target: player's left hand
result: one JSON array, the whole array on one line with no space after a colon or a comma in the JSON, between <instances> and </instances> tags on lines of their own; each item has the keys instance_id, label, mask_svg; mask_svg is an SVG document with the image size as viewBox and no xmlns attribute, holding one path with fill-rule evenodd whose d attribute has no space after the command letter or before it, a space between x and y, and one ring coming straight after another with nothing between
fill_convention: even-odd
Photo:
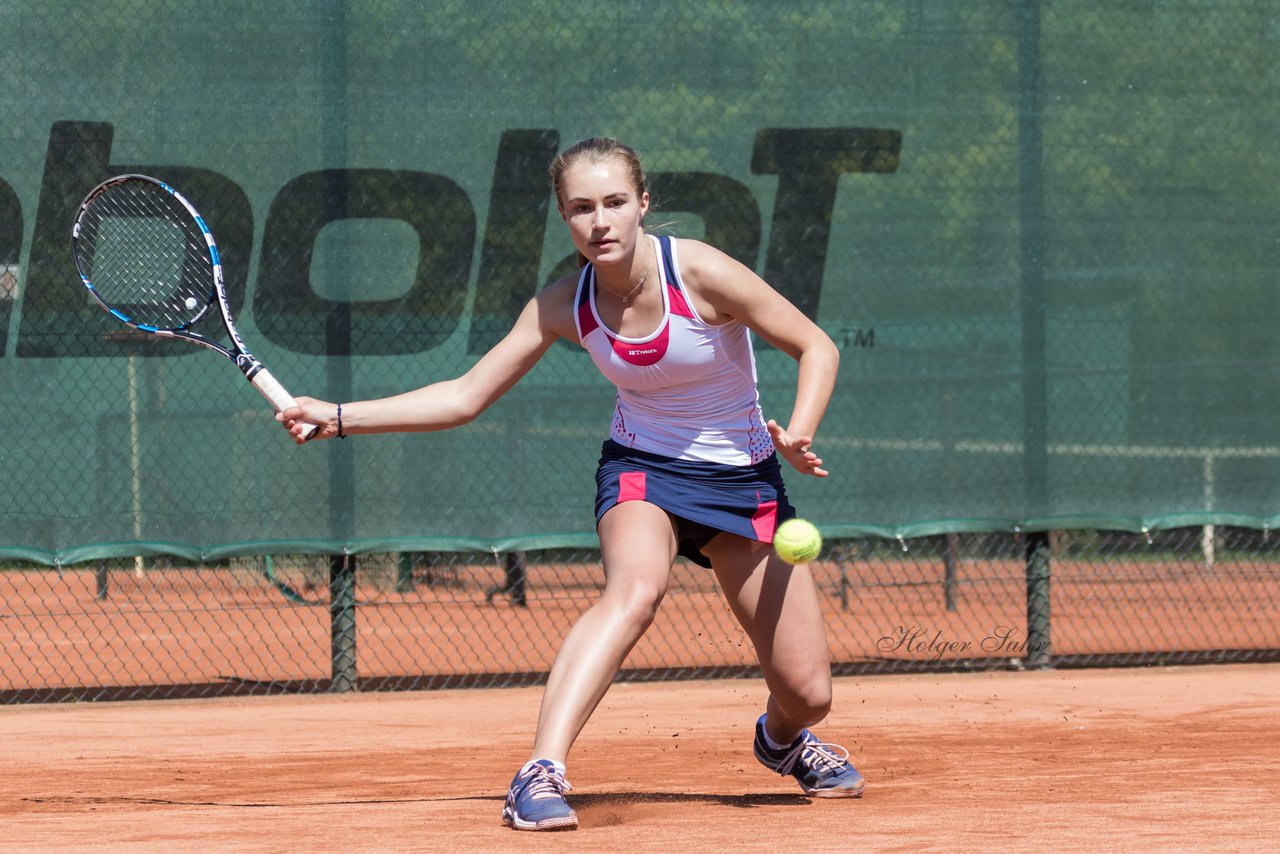
<instances>
[{"instance_id":1,"label":"player's left hand","mask_svg":"<svg viewBox=\"0 0 1280 854\"><path fill-rule=\"evenodd\" d=\"M822 468L822 461L811 449L812 437L792 434L784 429L774 420L770 419L766 424L778 454L800 473L820 477L827 477L830 472Z\"/></svg>"}]
</instances>

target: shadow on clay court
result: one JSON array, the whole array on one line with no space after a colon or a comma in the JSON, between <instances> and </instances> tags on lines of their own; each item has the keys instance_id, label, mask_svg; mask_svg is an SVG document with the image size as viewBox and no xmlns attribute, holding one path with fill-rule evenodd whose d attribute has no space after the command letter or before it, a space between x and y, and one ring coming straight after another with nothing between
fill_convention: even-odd
<instances>
[{"instance_id":1,"label":"shadow on clay court","mask_svg":"<svg viewBox=\"0 0 1280 854\"><path fill-rule=\"evenodd\" d=\"M104 796L84 795L67 797L36 797L20 799L38 803L106 804L113 803L129 803L172 806L194 806L248 808L276 808L290 806L325 806L473 801L503 803L505 795L404 798L368 798L321 800L266 800L242 801L233 799L193 800L129 796ZM714 794L635 792L620 793L575 794L570 797L571 804L578 812L659 804L709 804L745 809L759 807L800 806L810 804L812 800L802 795L780 794L720 795Z\"/></svg>"},{"instance_id":2,"label":"shadow on clay court","mask_svg":"<svg viewBox=\"0 0 1280 854\"><path fill-rule=\"evenodd\" d=\"M574 794L569 797L571 805L578 811L610 807L668 803L701 803L747 809L757 807L797 806L810 804L812 800L802 795L779 794L723 795L714 794L630 792L626 793Z\"/></svg>"},{"instance_id":3,"label":"shadow on clay court","mask_svg":"<svg viewBox=\"0 0 1280 854\"><path fill-rule=\"evenodd\" d=\"M810 804L813 800L800 794L750 794L744 795L656 792L625 792L621 793L605 793L571 794L568 799L572 807L579 812L618 807L664 804L705 804L747 809L758 807L801 806ZM460 801L490 801L501 803L505 801L505 796L497 795L411 799L423 802Z\"/></svg>"},{"instance_id":4,"label":"shadow on clay court","mask_svg":"<svg viewBox=\"0 0 1280 854\"><path fill-rule=\"evenodd\" d=\"M655 810L676 809L693 805L747 809L766 807L806 806L811 800L801 795L783 794L755 794L745 795L637 792L624 793L576 794L570 796L570 804L587 825L599 827L625 824Z\"/></svg>"}]
</instances>

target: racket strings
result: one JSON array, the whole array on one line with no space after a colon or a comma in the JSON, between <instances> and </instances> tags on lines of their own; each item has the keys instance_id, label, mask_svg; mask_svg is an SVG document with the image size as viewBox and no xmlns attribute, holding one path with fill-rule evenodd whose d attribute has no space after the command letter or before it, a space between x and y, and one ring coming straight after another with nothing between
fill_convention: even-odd
<instances>
[{"instance_id":1,"label":"racket strings","mask_svg":"<svg viewBox=\"0 0 1280 854\"><path fill-rule=\"evenodd\" d=\"M83 273L101 301L133 323L164 329L181 329L192 325L208 311L213 291L213 265L208 242L193 215L161 188L141 182L126 182L109 188L94 200L82 217L77 250Z\"/></svg>"}]
</instances>

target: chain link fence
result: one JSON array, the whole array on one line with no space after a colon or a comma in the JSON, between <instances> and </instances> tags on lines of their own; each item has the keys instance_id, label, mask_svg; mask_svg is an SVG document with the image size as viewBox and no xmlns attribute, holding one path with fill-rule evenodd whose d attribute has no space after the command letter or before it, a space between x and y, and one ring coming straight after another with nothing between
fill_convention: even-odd
<instances>
[{"instance_id":1,"label":"chain link fence","mask_svg":"<svg viewBox=\"0 0 1280 854\"><path fill-rule=\"evenodd\" d=\"M55 5L0 3L0 76L0 404L6 438L0 456L0 696L12 701L527 683L543 677L561 634L602 583L589 500L614 393L577 345L559 341L529 376L475 423L441 434L368 437L294 449L255 393L220 359L183 344L130 335L89 301L69 259L68 233L77 202L101 179L130 170L155 175L191 197L217 236L234 313L250 348L292 392L339 401L385 396L464 372L500 337L532 293L573 268L575 255L547 188L546 164L560 147L602 132L634 145L651 173L654 230L714 243L759 273L818 322L843 349L841 375L818 441L831 479L790 479L791 500L829 539L819 572L836 666L844 671L1267 659L1280 649L1274 530L1280 518L1276 304L1280 26L1270 0L1082 0L1072 3L1031 0L706 0L702 2L263 0L73 0ZM707 574L680 563L657 624L628 662L627 677L750 673L752 657ZM795 361L760 345L757 360L764 414L785 419L794 395Z\"/></svg>"},{"instance_id":2,"label":"chain link fence","mask_svg":"<svg viewBox=\"0 0 1280 854\"><path fill-rule=\"evenodd\" d=\"M587 549L503 553L398 553L335 558L284 556L241 558L194 566L167 558L108 560L65 568L9 567L1 573L5 658L0 702L198 697L306 691L393 690L526 685L543 681L567 627L592 603L603 582L597 554ZM835 673L862 674L935 670L1280 661L1280 578L1276 540L1251 529L1178 529L1148 536L1092 531L1054 532L1043 540L1010 534L949 534L909 541L874 538L832 541L813 567L821 593ZM759 675L750 644L733 619L710 572L681 559L654 624L628 659L621 679L675 679ZM1042 601L1028 594L1036 586L1051 591ZM1044 577L1036 578L1036 559L1044 561Z\"/></svg>"}]
</instances>

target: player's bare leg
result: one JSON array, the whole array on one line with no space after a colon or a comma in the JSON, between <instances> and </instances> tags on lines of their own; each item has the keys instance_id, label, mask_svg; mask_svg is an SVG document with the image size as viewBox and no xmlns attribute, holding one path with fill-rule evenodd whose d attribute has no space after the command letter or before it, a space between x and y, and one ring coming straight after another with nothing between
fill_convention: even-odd
<instances>
[{"instance_id":1,"label":"player's bare leg","mask_svg":"<svg viewBox=\"0 0 1280 854\"><path fill-rule=\"evenodd\" d=\"M863 782L842 747L820 743L807 728L823 720L831 709L832 691L829 653L818 593L807 564L793 566L780 559L768 545L730 534L720 534L702 549L712 562L729 605L755 647L770 694L765 715L757 722L756 754L762 763L779 773L795 776L807 794L820 797L847 797L862 794Z\"/></svg>"},{"instance_id":2,"label":"player's bare leg","mask_svg":"<svg viewBox=\"0 0 1280 854\"><path fill-rule=\"evenodd\" d=\"M776 740L790 742L805 728L821 721L829 712L831 700L831 677L825 629L815 586L807 565L791 566L776 556L769 545L730 534L717 535L703 550L711 559L720 585L734 614L754 644L769 690L769 732Z\"/></svg>"},{"instance_id":3,"label":"player's bare leg","mask_svg":"<svg viewBox=\"0 0 1280 854\"><path fill-rule=\"evenodd\" d=\"M644 502L634 501L616 505L603 515L599 528L606 582L602 597L577 620L565 639L553 665L542 700L532 759L518 772L510 788L503 815L504 822L520 830L560 830L576 828L578 819L563 796L571 788L565 776L565 760L576 738L607 691L628 653L648 628L667 589L676 543L672 523L665 511Z\"/></svg>"},{"instance_id":4,"label":"player's bare leg","mask_svg":"<svg viewBox=\"0 0 1280 854\"><path fill-rule=\"evenodd\" d=\"M672 523L665 511L644 501L619 503L605 513L598 525L606 583L600 599L578 619L563 643L552 668L543 697L532 756L563 761L584 725L607 691L627 655L651 623L667 588L677 545Z\"/></svg>"}]
</instances>

